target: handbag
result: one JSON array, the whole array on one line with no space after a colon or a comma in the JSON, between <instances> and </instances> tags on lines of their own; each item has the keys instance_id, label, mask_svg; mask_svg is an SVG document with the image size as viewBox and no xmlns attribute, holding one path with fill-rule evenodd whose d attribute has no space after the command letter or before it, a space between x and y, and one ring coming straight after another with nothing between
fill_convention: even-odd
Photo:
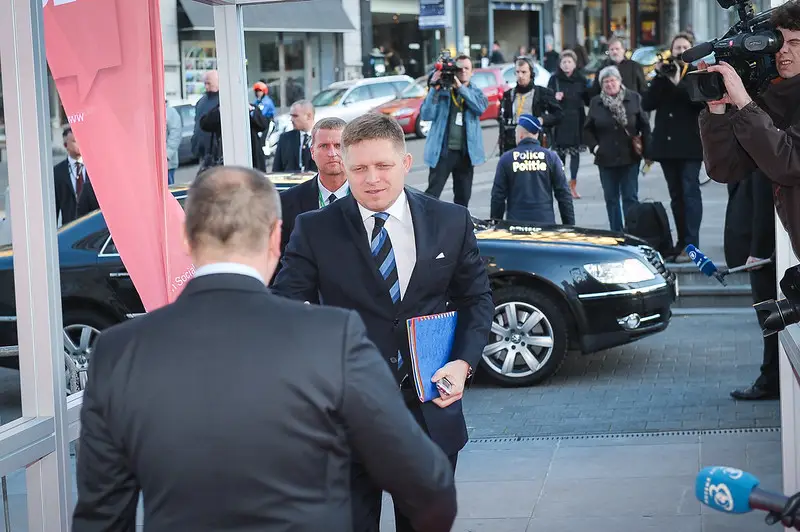
<instances>
[{"instance_id":1,"label":"handbag","mask_svg":"<svg viewBox=\"0 0 800 532\"><path fill-rule=\"evenodd\" d=\"M637 135L633 136L628 132L627 128L623 128L626 134L631 140L632 149L637 156L642 157L644 148L643 143L643 139L642 135Z\"/></svg>"}]
</instances>

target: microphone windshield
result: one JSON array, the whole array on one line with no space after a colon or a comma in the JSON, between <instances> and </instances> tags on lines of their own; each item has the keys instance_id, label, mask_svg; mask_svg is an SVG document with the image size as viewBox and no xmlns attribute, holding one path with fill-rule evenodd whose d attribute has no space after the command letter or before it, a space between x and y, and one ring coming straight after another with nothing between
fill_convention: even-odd
<instances>
[{"instance_id":1,"label":"microphone windshield","mask_svg":"<svg viewBox=\"0 0 800 532\"><path fill-rule=\"evenodd\" d=\"M701 59L713 53L714 49L714 44L710 42L706 42L697 45L687 50L682 53L682 60L686 63L692 63Z\"/></svg>"},{"instance_id":2,"label":"microphone windshield","mask_svg":"<svg viewBox=\"0 0 800 532\"><path fill-rule=\"evenodd\" d=\"M702 469L696 477L696 498L702 503L718 511L729 513L746 513L752 511L749 501L750 494L761 482L753 475L735 468L719 466L713 466Z\"/></svg>"},{"instance_id":3,"label":"microphone windshield","mask_svg":"<svg viewBox=\"0 0 800 532\"><path fill-rule=\"evenodd\" d=\"M714 263L709 259L699 250L695 246L690 244L686 248L686 252L689 257L700 270L705 275L710 277L714 275L718 270Z\"/></svg>"}]
</instances>

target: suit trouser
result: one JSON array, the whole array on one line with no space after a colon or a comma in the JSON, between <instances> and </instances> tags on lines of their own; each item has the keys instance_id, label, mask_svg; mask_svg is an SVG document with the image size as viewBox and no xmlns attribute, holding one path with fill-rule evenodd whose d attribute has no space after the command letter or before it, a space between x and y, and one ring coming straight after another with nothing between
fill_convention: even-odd
<instances>
[{"instance_id":1,"label":"suit trouser","mask_svg":"<svg viewBox=\"0 0 800 532\"><path fill-rule=\"evenodd\" d=\"M429 176L429 184L425 193L438 199L442 192L449 176L453 174L453 181L454 203L467 207L471 196L474 172L474 168L468 153L460 151L447 149L442 151L436 167L430 169Z\"/></svg>"},{"instance_id":2,"label":"suit trouser","mask_svg":"<svg viewBox=\"0 0 800 532\"><path fill-rule=\"evenodd\" d=\"M381 489L374 484L368 473L361 463L353 463L351 470L351 489L354 532L380 532L380 521L383 493ZM396 532L415 532L410 523L395 504L394 508ZM414 398L406 401L409 410L426 433L428 433L416 395ZM448 456L455 472L458 453Z\"/></svg>"},{"instance_id":3,"label":"suit trouser","mask_svg":"<svg viewBox=\"0 0 800 532\"><path fill-rule=\"evenodd\" d=\"M760 370L760 374L755 383L758 386L770 390L779 390L779 361L778 350L779 334L774 334L763 339L763 360ZM766 300L775 299L777 295L776 269L774 263L749 272L753 302L758 303ZM758 316L758 322L761 327L766 316Z\"/></svg>"}]
</instances>

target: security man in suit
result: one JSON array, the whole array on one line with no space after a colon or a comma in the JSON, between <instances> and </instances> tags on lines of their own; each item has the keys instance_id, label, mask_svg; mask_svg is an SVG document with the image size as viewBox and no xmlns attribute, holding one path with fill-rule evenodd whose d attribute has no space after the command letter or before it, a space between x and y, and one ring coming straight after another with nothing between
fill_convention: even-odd
<instances>
[{"instance_id":1,"label":"security man in suit","mask_svg":"<svg viewBox=\"0 0 800 532\"><path fill-rule=\"evenodd\" d=\"M144 520L148 530L205 532L230 531L310 532L354 530L349 475L354 454L373 483L388 491L419 531L449 531L457 513L453 471L446 455L425 434L404 405L392 375L355 312L302 304L272 295L265 285L280 258L280 204L276 188L264 174L251 168L217 166L200 174L191 186L186 204L185 232L196 272L174 303L104 331L96 342L81 411L81 445L77 463L78 498L72 526L73 532L133 532L140 492L144 492Z\"/></svg>"},{"instance_id":2,"label":"security man in suit","mask_svg":"<svg viewBox=\"0 0 800 532\"><path fill-rule=\"evenodd\" d=\"M62 133L63 142L68 155L67 159L54 166L54 179L56 218L61 217L61 225L65 225L99 208L99 205L84 164L79 146L71 128L67 126Z\"/></svg>"},{"instance_id":3,"label":"security man in suit","mask_svg":"<svg viewBox=\"0 0 800 532\"><path fill-rule=\"evenodd\" d=\"M311 154L311 130L314 123L314 108L312 102L305 100L299 100L290 107L290 116L294 129L281 134L278 141L272 167L272 172L313 172L317 170Z\"/></svg>"},{"instance_id":4,"label":"security man in suit","mask_svg":"<svg viewBox=\"0 0 800 532\"><path fill-rule=\"evenodd\" d=\"M556 224L553 206L553 196L557 200L563 225L575 225L573 201L564 172L562 160L555 152L541 146L538 139L543 127L537 118L529 114L524 114L519 117L516 132L517 147L501 156L497 168L491 195L491 218L501 220L507 214L508 220L542 224Z\"/></svg>"},{"instance_id":5,"label":"security man in suit","mask_svg":"<svg viewBox=\"0 0 800 532\"><path fill-rule=\"evenodd\" d=\"M479 252L469 211L463 206L447 203L403 186L412 162L401 126L393 117L369 112L346 125L342 137L342 151L351 194L327 207L299 215L283 257L283 266L273 285L274 292L294 299L356 310L365 322L370 339L375 342L395 377L394 391L399 391L413 416L456 466L457 456L468 438L460 400L471 371L479 365L487 340L494 310L487 273ZM449 361L433 377L433 382L445 377L453 384L452 391L422 404L414 388L406 320L452 310L458 311L458 319ZM359 462L354 463L352 481L355 532L377 532L379 528L382 493ZM394 507L397 532L419 531L399 504ZM331 341L321 334L313 334L317 341Z\"/></svg>"}]
</instances>

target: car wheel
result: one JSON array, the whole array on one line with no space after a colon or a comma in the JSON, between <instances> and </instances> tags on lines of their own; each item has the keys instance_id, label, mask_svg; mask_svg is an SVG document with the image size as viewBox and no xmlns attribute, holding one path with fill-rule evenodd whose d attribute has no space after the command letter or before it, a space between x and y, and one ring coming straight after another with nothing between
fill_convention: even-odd
<instances>
[{"instance_id":1,"label":"car wheel","mask_svg":"<svg viewBox=\"0 0 800 532\"><path fill-rule=\"evenodd\" d=\"M77 393L85 388L88 368L95 343L101 331L115 324L114 321L93 310L79 309L71 309L64 312L63 319L63 336L65 356L65 372L67 395Z\"/></svg>"},{"instance_id":2,"label":"car wheel","mask_svg":"<svg viewBox=\"0 0 800 532\"><path fill-rule=\"evenodd\" d=\"M431 122L427 121L422 121L418 114L415 124L415 133L418 138L426 138L429 133L431 126Z\"/></svg>"},{"instance_id":3,"label":"car wheel","mask_svg":"<svg viewBox=\"0 0 800 532\"><path fill-rule=\"evenodd\" d=\"M495 310L488 343L483 352L482 366L496 382L504 386L527 386L539 383L554 375L565 360L568 342L568 328L562 312L552 298L538 290L526 287L505 287L494 291Z\"/></svg>"}]
</instances>

